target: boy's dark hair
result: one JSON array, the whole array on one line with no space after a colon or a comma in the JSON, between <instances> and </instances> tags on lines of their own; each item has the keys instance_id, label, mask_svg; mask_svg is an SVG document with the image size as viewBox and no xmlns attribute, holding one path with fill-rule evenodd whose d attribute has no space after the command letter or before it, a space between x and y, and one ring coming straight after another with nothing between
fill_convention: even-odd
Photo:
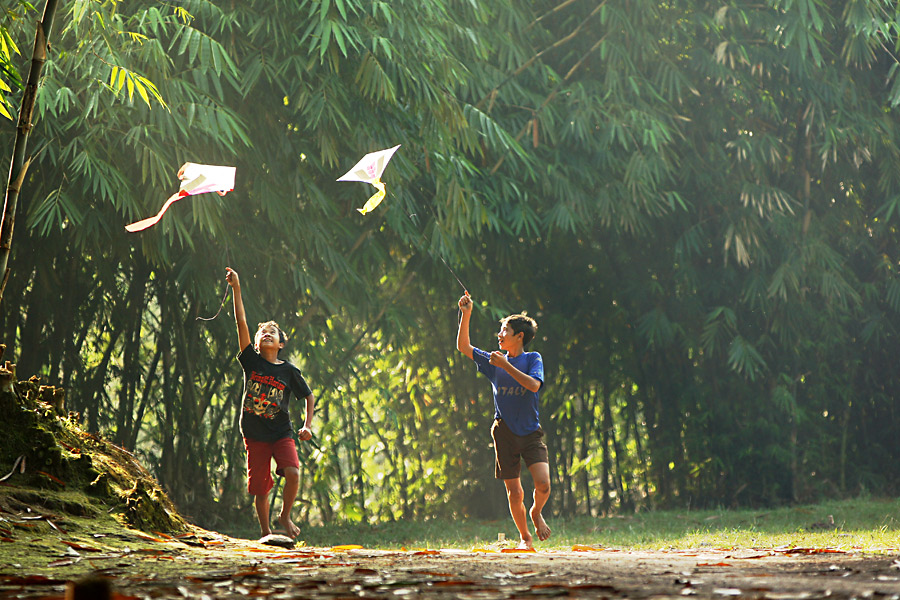
<instances>
[{"instance_id":1,"label":"boy's dark hair","mask_svg":"<svg viewBox=\"0 0 900 600\"><path fill-rule=\"evenodd\" d=\"M523 333L523 346L525 346L535 337L538 326L535 320L524 312L519 314L510 315L500 320L501 326L505 325L511 329L516 334Z\"/></svg>"},{"instance_id":2,"label":"boy's dark hair","mask_svg":"<svg viewBox=\"0 0 900 600\"><path fill-rule=\"evenodd\" d=\"M288 338L278 324L275 321L271 320L263 323L258 323L257 330L257 334L265 327L272 325L276 328L279 334L279 343L286 344Z\"/></svg>"}]
</instances>

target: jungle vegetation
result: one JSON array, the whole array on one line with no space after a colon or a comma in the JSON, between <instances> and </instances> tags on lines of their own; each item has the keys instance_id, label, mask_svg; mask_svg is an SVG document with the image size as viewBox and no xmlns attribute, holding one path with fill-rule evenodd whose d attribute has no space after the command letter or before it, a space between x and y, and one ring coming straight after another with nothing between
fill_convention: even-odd
<instances>
[{"instance_id":1,"label":"jungle vegetation","mask_svg":"<svg viewBox=\"0 0 900 600\"><path fill-rule=\"evenodd\" d=\"M20 373L67 389L67 405L92 430L135 453L162 483L182 512L208 528L253 518L244 478L244 450L237 426L241 380L230 300L212 322L225 289L224 266L238 270L250 323L274 319L288 332L287 358L302 368L317 397L314 443L301 445L302 483L296 518L309 522L503 516L507 503L492 471L490 386L455 348L458 298L466 287L476 300L471 339L480 347L493 349L500 316L525 310L541 325L532 347L543 354L547 376L542 395L542 422L551 452L553 515L593 515L658 508L752 507L898 491L896 399L900 393L892 362L899 355L900 81L900 11L889 0L531 0L245 0L241 2L62 0L30 134L31 165L22 189L0 319L0 338ZM0 117L0 147L8 157L39 3L20 0L0 14L2 103L13 118ZM175 172L186 161L237 166L236 189L223 198L212 194L179 201L158 225L138 235L125 232L124 224L152 215L176 188ZM368 216L356 212L374 190L366 184L334 181L367 152L402 144L384 176L388 198Z\"/></svg>"}]
</instances>

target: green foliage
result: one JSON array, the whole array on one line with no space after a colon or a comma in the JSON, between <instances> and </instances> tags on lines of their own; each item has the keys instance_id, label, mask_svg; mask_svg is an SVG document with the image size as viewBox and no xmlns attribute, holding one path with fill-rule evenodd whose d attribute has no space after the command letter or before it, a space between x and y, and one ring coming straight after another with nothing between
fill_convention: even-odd
<instances>
[{"instance_id":1,"label":"green foliage","mask_svg":"<svg viewBox=\"0 0 900 600\"><path fill-rule=\"evenodd\" d=\"M9 94L13 92L14 88L22 88L24 84L15 60L22 54L16 41L10 33L10 29L17 27L17 22L26 21L30 11L35 11L34 6L26 0L17 0L14 6L6 8L0 14L0 115L10 120L14 120L15 109L10 101Z\"/></svg>"},{"instance_id":2,"label":"green foliage","mask_svg":"<svg viewBox=\"0 0 900 600\"><path fill-rule=\"evenodd\" d=\"M64 24L41 89L32 163L7 295L19 303L0 317L0 326L24 373L39 372L70 390L70 404L92 426L147 458L180 505L200 507L212 526L249 516L237 419L240 382L228 305L217 321L195 321L219 307L226 264L241 272L249 319L277 319L290 335L287 357L303 368L318 398L314 444L300 446L304 469L297 518L309 522L419 519L436 515L506 517L505 496L491 474L489 387L454 349L459 276L477 301L472 341L491 349L498 317L525 309L541 323L534 346L546 360L541 420L550 446L554 490L549 513L594 515L661 506L774 505L871 489L890 494L895 488L892 363L896 355L898 170L897 8L884 0L654 4L635 11L632 3L474 2L257 1L231 6L196 0L175 7L157 2L67 2ZM154 213L175 188L177 168L187 160L238 166L235 192L183 199L151 230L128 235L121 225ZM383 178L389 195L375 213L357 214L371 189L334 180L363 153L402 143ZM32 33L20 20L6 20L4 30L20 49Z\"/></svg>"}]
</instances>

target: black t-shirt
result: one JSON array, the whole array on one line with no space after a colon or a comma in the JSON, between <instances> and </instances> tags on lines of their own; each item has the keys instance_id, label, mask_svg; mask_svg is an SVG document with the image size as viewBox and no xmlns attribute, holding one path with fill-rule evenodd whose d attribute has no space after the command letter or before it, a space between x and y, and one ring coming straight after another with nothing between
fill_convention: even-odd
<instances>
[{"instance_id":1,"label":"black t-shirt","mask_svg":"<svg viewBox=\"0 0 900 600\"><path fill-rule=\"evenodd\" d=\"M270 443L292 435L293 429L288 408L292 396L302 400L312 393L298 368L286 361L279 364L270 363L262 357L249 345L237 356L244 373L244 388L242 396L242 409L240 423L242 436L257 441Z\"/></svg>"}]
</instances>

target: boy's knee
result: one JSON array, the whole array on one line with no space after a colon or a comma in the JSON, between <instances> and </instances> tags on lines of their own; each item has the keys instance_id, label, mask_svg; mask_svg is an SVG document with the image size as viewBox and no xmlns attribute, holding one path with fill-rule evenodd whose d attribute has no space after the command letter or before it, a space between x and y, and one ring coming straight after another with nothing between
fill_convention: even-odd
<instances>
[{"instance_id":1,"label":"boy's knee","mask_svg":"<svg viewBox=\"0 0 900 600\"><path fill-rule=\"evenodd\" d=\"M543 480L541 481L537 481L534 483L535 491L541 494L549 494L551 487L549 480Z\"/></svg>"},{"instance_id":2,"label":"boy's knee","mask_svg":"<svg viewBox=\"0 0 900 600\"><path fill-rule=\"evenodd\" d=\"M516 503L520 503L524 502L524 491L521 487L517 489L507 489L507 493L510 504Z\"/></svg>"},{"instance_id":3,"label":"boy's knee","mask_svg":"<svg viewBox=\"0 0 900 600\"><path fill-rule=\"evenodd\" d=\"M299 480L299 469L295 467L286 467L283 471L284 477L287 482L294 482Z\"/></svg>"}]
</instances>

